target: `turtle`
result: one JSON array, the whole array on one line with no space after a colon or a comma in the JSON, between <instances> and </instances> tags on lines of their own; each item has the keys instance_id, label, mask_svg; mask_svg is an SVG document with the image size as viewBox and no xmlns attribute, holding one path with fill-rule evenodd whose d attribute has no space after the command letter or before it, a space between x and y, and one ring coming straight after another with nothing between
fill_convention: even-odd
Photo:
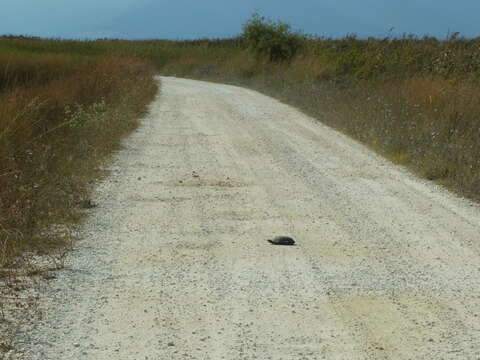
<instances>
[{"instance_id":1,"label":"turtle","mask_svg":"<svg viewBox=\"0 0 480 360\"><path fill-rule=\"evenodd\" d=\"M92 209L98 206L97 203L90 199L84 199L79 202L80 207L84 209Z\"/></svg>"},{"instance_id":2,"label":"turtle","mask_svg":"<svg viewBox=\"0 0 480 360\"><path fill-rule=\"evenodd\" d=\"M294 239L288 236L277 236L272 239L268 239L268 243L269 242L274 245L282 245L291 246L295 244L295 243Z\"/></svg>"}]
</instances>

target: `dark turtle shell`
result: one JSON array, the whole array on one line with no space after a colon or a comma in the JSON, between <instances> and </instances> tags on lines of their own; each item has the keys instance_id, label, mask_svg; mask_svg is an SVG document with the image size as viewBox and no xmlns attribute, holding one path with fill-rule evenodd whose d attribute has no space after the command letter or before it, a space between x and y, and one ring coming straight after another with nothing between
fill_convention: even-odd
<instances>
[{"instance_id":1,"label":"dark turtle shell","mask_svg":"<svg viewBox=\"0 0 480 360\"><path fill-rule=\"evenodd\" d=\"M295 242L293 238L286 236L277 236L272 239L268 239L268 243L269 242L274 245L285 245L290 246L295 244Z\"/></svg>"}]
</instances>

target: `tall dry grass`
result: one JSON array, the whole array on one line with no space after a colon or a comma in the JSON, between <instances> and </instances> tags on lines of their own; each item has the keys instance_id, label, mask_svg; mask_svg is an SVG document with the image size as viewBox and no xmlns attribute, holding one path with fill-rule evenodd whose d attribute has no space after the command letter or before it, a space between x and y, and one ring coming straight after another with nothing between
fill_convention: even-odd
<instances>
[{"instance_id":1,"label":"tall dry grass","mask_svg":"<svg viewBox=\"0 0 480 360\"><path fill-rule=\"evenodd\" d=\"M118 147L120 140L134 128L156 91L153 66L139 59L118 55L97 55L93 56L65 54L25 52L0 52L0 141L0 265L4 265L23 252L40 251L63 245L67 234L63 229L81 216L82 204L88 199L89 185L95 177L100 175L99 166L109 153Z\"/></svg>"}]
</instances>

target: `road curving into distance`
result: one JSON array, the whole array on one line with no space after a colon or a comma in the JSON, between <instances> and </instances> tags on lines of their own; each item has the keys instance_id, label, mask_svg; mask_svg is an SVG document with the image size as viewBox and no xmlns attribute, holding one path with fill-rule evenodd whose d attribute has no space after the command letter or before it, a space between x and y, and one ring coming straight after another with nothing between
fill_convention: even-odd
<instances>
[{"instance_id":1,"label":"road curving into distance","mask_svg":"<svg viewBox=\"0 0 480 360\"><path fill-rule=\"evenodd\" d=\"M109 177L98 186L95 199L99 204L81 228L81 239L71 257L71 265L50 282L44 301L45 317L34 330L19 337L24 359L93 359L98 360L167 359L257 360L338 359L477 359L480 355L480 208L414 176L347 137L329 129L291 107L253 91L237 87L175 78L161 78L163 88L140 129L125 142L125 148L116 155ZM296 246L273 246L266 241L277 235L293 236Z\"/></svg>"}]
</instances>

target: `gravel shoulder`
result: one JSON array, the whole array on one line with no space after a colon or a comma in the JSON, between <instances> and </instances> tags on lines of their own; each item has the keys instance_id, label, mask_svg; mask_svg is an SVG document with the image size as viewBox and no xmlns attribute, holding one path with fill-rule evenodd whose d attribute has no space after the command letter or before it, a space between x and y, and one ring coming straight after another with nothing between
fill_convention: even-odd
<instances>
[{"instance_id":1,"label":"gravel shoulder","mask_svg":"<svg viewBox=\"0 0 480 360\"><path fill-rule=\"evenodd\" d=\"M95 201L99 203L80 230L82 239L71 254L68 267L49 283L42 306L46 316L30 331L18 336L19 359L333 359L477 359L480 355L480 206L453 196L437 186L418 179L359 144L286 105L251 90L231 86L167 77L162 78L162 91L142 125L125 143L125 148L117 153L108 178L97 187ZM293 247L271 246L266 240L276 235L292 235L299 243Z\"/></svg>"}]
</instances>

